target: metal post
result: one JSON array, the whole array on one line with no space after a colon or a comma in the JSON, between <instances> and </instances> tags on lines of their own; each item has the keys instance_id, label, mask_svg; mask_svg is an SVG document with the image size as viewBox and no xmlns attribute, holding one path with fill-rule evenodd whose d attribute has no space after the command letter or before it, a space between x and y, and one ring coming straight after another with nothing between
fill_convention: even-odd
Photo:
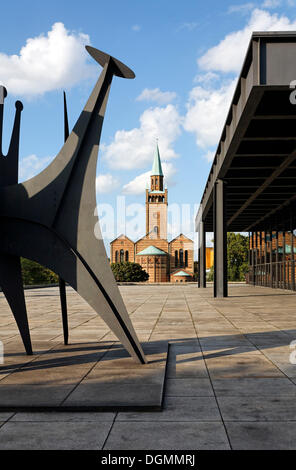
<instances>
[{"instance_id":1,"label":"metal post","mask_svg":"<svg viewBox=\"0 0 296 470\"><path fill-rule=\"evenodd\" d=\"M262 233L260 230L259 237L259 243L260 249L259 258L260 262L259 265L260 263L260 268L259 285L263 286L262 285Z\"/></svg>"},{"instance_id":2,"label":"metal post","mask_svg":"<svg viewBox=\"0 0 296 470\"><path fill-rule=\"evenodd\" d=\"M272 229L270 225L270 286L272 289L273 285L273 268L272 251Z\"/></svg>"},{"instance_id":3,"label":"metal post","mask_svg":"<svg viewBox=\"0 0 296 470\"><path fill-rule=\"evenodd\" d=\"M278 238L278 230L276 230L276 278L275 283L276 283L275 287L278 288L279 286L279 262L278 251L279 247Z\"/></svg>"},{"instance_id":4,"label":"metal post","mask_svg":"<svg viewBox=\"0 0 296 470\"><path fill-rule=\"evenodd\" d=\"M267 287L267 237L266 228L264 231L264 269L265 273L264 286Z\"/></svg>"},{"instance_id":5,"label":"metal post","mask_svg":"<svg viewBox=\"0 0 296 470\"><path fill-rule=\"evenodd\" d=\"M292 286L292 290L295 290L295 274L294 255L294 242L293 223L293 210L291 207L290 216L290 222L291 240L291 276Z\"/></svg>"},{"instance_id":6,"label":"metal post","mask_svg":"<svg viewBox=\"0 0 296 470\"><path fill-rule=\"evenodd\" d=\"M257 280L258 266L258 251L257 253L258 247L258 233L256 229L255 236L255 251L254 256L255 266L254 275L255 273L254 282L254 286L258 285L257 284Z\"/></svg>"},{"instance_id":7,"label":"metal post","mask_svg":"<svg viewBox=\"0 0 296 470\"><path fill-rule=\"evenodd\" d=\"M204 227L204 223L202 220L199 225L199 287L202 288L206 288L206 239Z\"/></svg>"},{"instance_id":8,"label":"metal post","mask_svg":"<svg viewBox=\"0 0 296 470\"><path fill-rule=\"evenodd\" d=\"M252 250L252 284L255 285L255 261L254 244L254 232L252 232L251 246Z\"/></svg>"},{"instance_id":9,"label":"metal post","mask_svg":"<svg viewBox=\"0 0 296 470\"><path fill-rule=\"evenodd\" d=\"M250 232L248 232L248 273L249 279L248 277L248 282L250 285L250 280L251 264L251 239Z\"/></svg>"},{"instance_id":10,"label":"metal post","mask_svg":"<svg viewBox=\"0 0 296 470\"><path fill-rule=\"evenodd\" d=\"M283 288L286 289L286 262L285 258L286 252L286 241L285 230L283 230L283 263Z\"/></svg>"},{"instance_id":11,"label":"metal post","mask_svg":"<svg viewBox=\"0 0 296 470\"><path fill-rule=\"evenodd\" d=\"M228 293L227 278L227 238L226 215L226 186L223 180L217 180L214 186L214 206L213 210L214 224L214 297L227 297Z\"/></svg>"}]
</instances>

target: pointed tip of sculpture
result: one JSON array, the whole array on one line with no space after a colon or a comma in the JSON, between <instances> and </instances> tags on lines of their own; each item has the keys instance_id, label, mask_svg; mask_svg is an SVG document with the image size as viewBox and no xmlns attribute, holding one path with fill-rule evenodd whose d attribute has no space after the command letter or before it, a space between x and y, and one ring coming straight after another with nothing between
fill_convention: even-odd
<instances>
[{"instance_id":1,"label":"pointed tip of sculpture","mask_svg":"<svg viewBox=\"0 0 296 470\"><path fill-rule=\"evenodd\" d=\"M128 67L117 59L93 47L89 46L85 46L86 49L91 56L103 67L110 61L112 61L114 68L113 73L117 76L123 78L131 79L135 78L135 73Z\"/></svg>"}]
</instances>

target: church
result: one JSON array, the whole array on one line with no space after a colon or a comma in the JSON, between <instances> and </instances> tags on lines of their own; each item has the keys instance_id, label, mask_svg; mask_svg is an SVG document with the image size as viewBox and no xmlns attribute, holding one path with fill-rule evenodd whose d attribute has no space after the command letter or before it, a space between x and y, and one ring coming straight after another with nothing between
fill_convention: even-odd
<instances>
[{"instance_id":1,"label":"church","mask_svg":"<svg viewBox=\"0 0 296 470\"><path fill-rule=\"evenodd\" d=\"M139 263L149 275L148 283L174 282L172 283L193 281L194 259L194 245L193 241L181 233L177 237L170 241L167 238L167 221L168 199L168 190L164 186L163 181L164 179L158 145L157 143L155 152L152 170L150 178L150 189L146 189L146 234L141 238L135 242L123 234L113 240L110 244L110 263L129 261Z\"/></svg>"}]
</instances>

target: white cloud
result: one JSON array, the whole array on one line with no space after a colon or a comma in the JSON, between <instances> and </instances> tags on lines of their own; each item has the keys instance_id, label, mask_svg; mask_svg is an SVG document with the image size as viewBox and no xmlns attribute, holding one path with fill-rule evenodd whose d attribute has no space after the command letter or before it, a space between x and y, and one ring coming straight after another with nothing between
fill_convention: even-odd
<instances>
[{"instance_id":1,"label":"white cloud","mask_svg":"<svg viewBox=\"0 0 296 470\"><path fill-rule=\"evenodd\" d=\"M204 148L216 145L221 134L222 130L231 101L236 83L236 79L222 83L219 89L208 89L201 86L197 86L191 90L189 100L187 107L187 113L184 122L184 126L185 130L195 133L197 146Z\"/></svg>"},{"instance_id":2,"label":"white cloud","mask_svg":"<svg viewBox=\"0 0 296 470\"><path fill-rule=\"evenodd\" d=\"M119 180L110 174L108 173L106 174L99 174L96 178L96 190L98 194L107 193L111 192L119 186Z\"/></svg>"},{"instance_id":3,"label":"white cloud","mask_svg":"<svg viewBox=\"0 0 296 470\"><path fill-rule=\"evenodd\" d=\"M136 24L132 26L132 30L136 32L139 32L141 30L141 26L137 24Z\"/></svg>"},{"instance_id":4,"label":"white cloud","mask_svg":"<svg viewBox=\"0 0 296 470\"><path fill-rule=\"evenodd\" d=\"M151 163L155 148L155 140L158 136L159 142L160 153L162 160L169 160L178 156L172 147L172 145L180 133L180 128L182 120L175 106L169 104L165 107L158 107L146 109L140 117L140 126L131 130L120 130L116 132L113 141L108 145L102 145L101 147L103 158L111 168L122 169L133 169L145 167Z\"/></svg>"},{"instance_id":5,"label":"white cloud","mask_svg":"<svg viewBox=\"0 0 296 470\"><path fill-rule=\"evenodd\" d=\"M204 154L203 158L204 157L207 161L211 163L213 160L215 156L215 151L209 150Z\"/></svg>"},{"instance_id":6,"label":"white cloud","mask_svg":"<svg viewBox=\"0 0 296 470\"><path fill-rule=\"evenodd\" d=\"M131 194L135 195L144 193L149 184L150 187L150 179L151 171L148 171L141 174L136 177L131 181L123 186L122 192L125 194ZM174 184L173 177L177 171L171 162L162 162L162 167L164 175L164 185L172 186ZM152 161L151 164L152 166Z\"/></svg>"},{"instance_id":7,"label":"white cloud","mask_svg":"<svg viewBox=\"0 0 296 470\"><path fill-rule=\"evenodd\" d=\"M249 20L245 27L241 30L235 31L229 34L215 46L209 49L203 56L198 59L198 64L201 69L209 71L218 71L226 73L231 72L239 72L253 31L259 31L296 30L296 20L292 21L285 15L272 14L264 10L256 8L252 12Z\"/></svg>"},{"instance_id":8,"label":"white cloud","mask_svg":"<svg viewBox=\"0 0 296 470\"><path fill-rule=\"evenodd\" d=\"M94 68L92 65L88 65L86 61L88 55L83 46L90 43L90 39L88 35L81 33L68 32L63 23L58 22L53 25L51 30L45 35L43 34L37 37L27 39L26 43L21 49L19 54L9 55L0 52L0 74L3 85L7 88L9 93L29 96L42 94L48 91L65 87L70 87L93 74Z\"/></svg>"},{"instance_id":9,"label":"white cloud","mask_svg":"<svg viewBox=\"0 0 296 470\"><path fill-rule=\"evenodd\" d=\"M262 5L263 8L276 8L281 5L282 1L280 0L265 0Z\"/></svg>"},{"instance_id":10,"label":"white cloud","mask_svg":"<svg viewBox=\"0 0 296 470\"><path fill-rule=\"evenodd\" d=\"M144 193L150 181L150 177L151 171L147 171L137 176L132 180L128 183L123 186L122 192L125 194L133 194L135 195Z\"/></svg>"},{"instance_id":11,"label":"white cloud","mask_svg":"<svg viewBox=\"0 0 296 470\"><path fill-rule=\"evenodd\" d=\"M39 157L34 154L30 155L20 159L19 181L22 182L31 178L41 172L54 158L49 156L43 157Z\"/></svg>"},{"instance_id":12,"label":"white cloud","mask_svg":"<svg viewBox=\"0 0 296 470\"><path fill-rule=\"evenodd\" d=\"M254 3L249 2L249 3L242 4L238 5L233 5L229 6L228 11L228 13L240 13L245 14L247 13L254 8Z\"/></svg>"},{"instance_id":13,"label":"white cloud","mask_svg":"<svg viewBox=\"0 0 296 470\"><path fill-rule=\"evenodd\" d=\"M159 88L151 89L145 88L142 92L136 99L138 101L153 101L161 105L169 103L175 99L177 95L175 92L162 92Z\"/></svg>"},{"instance_id":14,"label":"white cloud","mask_svg":"<svg viewBox=\"0 0 296 470\"><path fill-rule=\"evenodd\" d=\"M199 67L199 72L194 81L198 84L191 90L187 106L187 111L183 123L185 130L195 133L197 146L204 150L204 158L211 162L214 156L213 148L218 144L233 95L237 78L233 78L240 70L252 32L259 31L296 30L296 20L290 20L287 16L269 12L255 7L249 17L244 27L240 30L229 33L216 45L210 49L197 60ZM228 11L248 10L254 7L252 2L231 7ZM276 2L269 0L265 5L274 6Z\"/></svg>"},{"instance_id":15,"label":"white cloud","mask_svg":"<svg viewBox=\"0 0 296 470\"><path fill-rule=\"evenodd\" d=\"M195 79L194 77L194 82L196 83L200 83L207 86L211 85L214 81L220 80L220 77L218 73L215 73L210 71L208 72L196 75Z\"/></svg>"}]
</instances>

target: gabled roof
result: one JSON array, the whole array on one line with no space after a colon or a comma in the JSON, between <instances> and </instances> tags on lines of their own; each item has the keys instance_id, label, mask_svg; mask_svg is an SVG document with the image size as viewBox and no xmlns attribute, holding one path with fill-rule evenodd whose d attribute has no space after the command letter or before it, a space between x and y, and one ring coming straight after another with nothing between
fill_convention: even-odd
<instances>
[{"instance_id":1,"label":"gabled roof","mask_svg":"<svg viewBox=\"0 0 296 470\"><path fill-rule=\"evenodd\" d=\"M152 169L151 176L160 175L158 176L163 176L162 168L161 163L160 156L159 152L158 143L156 145L156 149L155 151L153 165Z\"/></svg>"},{"instance_id":2,"label":"gabled roof","mask_svg":"<svg viewBox=\"0 0 296 470\"><path fill-rule=\"evenodd\" d=\"M152 245L149 246L140 252L135 255L166 255L167 253Z\"/></svg>"},{"instance_id":3,"label":"gabled roof","mask_svg":"<svg viewBox=\"0 0 296 470\"><path fill-rule=\"evenodd\" d=\"M153 228L151 231L146 233L145 235L141 237L137 240L136 240L135 244L137 244L142 240L144 240L150 237L148 236L153 232ZM157 240L163 241L169 245L169 243L167 239L159 238ZM154 239L151 238L152 242Z\"/></svg>"},{"instance_id":4,"label":"gabled roof","mask_svg":"<svg viewBox=\"0 0 296 470\"><path fill-rule=\"evenodd\" d=\"M116 240L121 239L126 239L133 243L134 244L135 242L125 235L124 234L120 234L120 235L110 242L110 244L114 243Z\"/></svg>"},{"instance_id":5,"label":"gabled roof","mask_svg":"<svg viewBox=\"0 0 296 470\"><path fill-rule=\"evenodd\" d=\"M171 243L179 238L183 237L188 240L192 242L193 244L193 240L181 233L179 235L172 239L169 243L169 244Z\"/></svg>"}]
</instances>

